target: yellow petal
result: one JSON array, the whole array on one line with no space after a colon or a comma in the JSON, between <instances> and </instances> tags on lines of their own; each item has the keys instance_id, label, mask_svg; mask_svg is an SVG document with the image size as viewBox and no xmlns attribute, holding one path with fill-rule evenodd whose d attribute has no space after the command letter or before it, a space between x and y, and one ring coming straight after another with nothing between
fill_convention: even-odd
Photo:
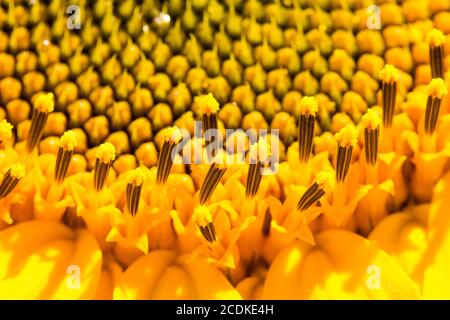
<instances>
[{"instance_id":1,"label":"yellow petal","mask_svg":"<svg viewBox=\"0 0 450 320\"><path fill-rule=\"evenodd\" d=\"M265 284L263 298L268 299L418 299L420 295L416 285L395 262L395 261L373 243L349 231L332 230L323 232L316 237L316 246L311 246L298 241L284 249L275 260L269 270Z\"/></svg>"}]
</instances>

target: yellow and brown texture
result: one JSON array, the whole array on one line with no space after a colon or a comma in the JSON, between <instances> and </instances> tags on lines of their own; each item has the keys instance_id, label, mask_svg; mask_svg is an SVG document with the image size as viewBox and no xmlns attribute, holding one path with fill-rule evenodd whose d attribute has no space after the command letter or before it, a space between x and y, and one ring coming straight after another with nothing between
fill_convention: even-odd
<instances>
[{"instance_id":1,"label":"yellow and brown texture","mask_svg":"<svg viewBox=\"0 0 450 320\"><path fill-rule=\"evenodd\" d=\"M0 0L0 292L0 298L51 299L242 299L408 299L431 298L450 299L450 171L450 98L448 92L450 81L450 0L375 1L371 0L246 0L38 1ZM202 121L205 128L279 129L278 149L265 151L280 154L276 175L260 175L263 162L229 164L182 164L169 156L178 144L202 146L202 139L182 140L181 127L194 134L194 120ZM254 145L247 144L234 154L228 152L243 132L238 130L224 141L224 151L215 155L234 159L256 148L268 148L275 135L261 136ZM71 4L80 10L66 12Z\"/></svg>"}]
</instances>

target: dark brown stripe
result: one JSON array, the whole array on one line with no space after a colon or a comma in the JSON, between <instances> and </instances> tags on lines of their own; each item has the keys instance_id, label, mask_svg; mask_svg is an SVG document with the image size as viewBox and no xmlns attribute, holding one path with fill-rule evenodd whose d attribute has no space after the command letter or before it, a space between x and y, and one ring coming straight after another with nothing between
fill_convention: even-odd
<instances>
[{"instance_id":1,"label":"dark brown stripe","mask_svg":"<svg viewBox=\"0 0 450 320\"><path fill-rule=\"evenodd\" d=\"M226 172L226 168L217 168L214 162L210 167L208 171L203 184L200 190L200 204L204 204L209 200L218 184L225 173Z\"/></svg>"},{"instance_id":2,"label":"dark brown stripe","mask_svg":"<svg viewBox=\"0 0 450 320\"><path fill-rule=\"evenodd\" d=\"M246 186L246 197L251 198L253 198L256 194L259 188L260 183L262 178L261 171L263 167L263 164L259 161L256 163L250 163L247 177Z\"/></svg>"},{"instance_id":3,"label":"dark brown stripe","mask_svg":"<svg viewBox=\"0 0 450 320\"><path fill-rule=\"evenodd\" d=\"M27 151L30 152L36 147L40 140L42 136L43 132L43 130L47 121L48 115L48 113L43 113L35 109L34 108L32 116L32 120L29 134L27 140Z\"/></svg>"},{"instance_id":4,"label":"dark brown stripe","mask_svg":"<svg viewBox=\"0 0 450 320\"><path fill-rule=\"evenodd\" d=\"M60 147L58 150L57 159L56 159L54 176L55 180L57 183L61 183L65 178L66 177L70 162L71 158L73 154L73 150L68 151Z\"/></svg>"},{"instance_id":5,"label":"dark brown stripe","mask_svg":"<svg viewBox=\"0 0 450 320\"><path fill-rule=\"evenodd\" d=\"M437 47L430 46L429 52L430 58L430 64L432 76L432 78L442 78L443 80L444 74L444 49L442 45Z\"/></svg>"},{"instance_id":6,"label":"dark brown stripe","mask_svg":"<svg viewBox=\"0 0 450 320\"><path fill-rule=\"evenodd\" d=\"M19 179L14 178L11 174L11 170L8 170L5 174L0 185L0 199L1 199L7 196L17 185L19 181Z\"/></svg>"},{"instance_id":7,"label":"dark brown stripe","mask_svg":"<svg viewBox=\"0 0 450 320\"><path fill-rule=\"evenodd\" d=\"M215 228L213 222L211 222L206 226L199 226L199 228L203 236L208 242L212 242L216 240L216 235Z\"/></svg>"},{"instance_id":8,"label":"dark brown stripe","mask_svg":"<svg viewBox=\"0 0 450 320\"><path fill-rule=\"evenodd\" d=\"M378 146L379 132L380 132L379 128L374 129L370 129L366 128L364 131L365 141L365 154L367 163L372 164L370 165L375 165L375 164L377 160Z\"/></svg>"},{"instance_id":9,"label":"dark brown stripe","mask_svg":"<svg viewBox=\"0 0 450 320\"><path fill-rule=\"evenodd\" d=\"M111 166L111 162L107 164L106 164L98 159L97 159L95 164L94 173L94 188L98 191L100 191L103 187L105 183Z\"/></svg>"},{"instance_id":10,"label":"dark brown stripe","mask_svg":"<svg viewBox=\"0 0 450 320\"><path fill-rule=\"evenodd\" d=\"M393 118L395 110L395 106L397 90L397 82L390 83L382 82L382 97L383 119L383 125L389 129L392 125Z\"/></svg>"},{"instance_id":11,"label":"dark brown stripe","mask_svg":"<svg viewBox=\"0 0 450 320\"><path fill-rule=\"evenodd\" d=\"M338 183L344 181L347 175L349 168L352 155L353 146L344 147L338 145L336 167L336 180Z\"/></svg>"},{"instance_id":12,"label":"dark brown stripe","mask_svg":"<svg viewBox=\"0 0 450 320\"><path fill-rule=\"evenodd\" d=\"M307 209L319 200L325 193L318 185L317 183L313 183L311 187L307 190L306 191L301 198L298 203L297 208L299 211L303 211Z\"/></svg>"},{"instance_id":13,"label":"dark brown stripe","mask_svg":"<svg viewBox=\"0 0 450 320\"><path fill-rule=\"evenodd\" d=\"M428 134L433 134L435 130L437 124L440 108L441 103L441 99L434 97L429 96L427 102L424 125L425 131Z\"/></svg>"},{"instance_id":14,"label":"dark brown stripe","mask_svg":"<svg viewBox=\"0 0 450 320\"><path fill-rule=\"evenodd\" d=\"M204 134L207 130L212 129L217 129L218 127L217 121L217 117L216 113L213 113L209 115L207 114L203 114L202 118L203 132Z\"/></svg>"},{"instance_id":15,"label":"dark brown stripe","mask_svg":"<svg viewBox=\"0 0 450 320\"><path fill-rule=\"evenodd\" d=\"M314 133L315 120L315 116L311 115L301 115L299 119L298 144L299 142L299 158L301 162L307 162L310 156L312 150Z\"/></svg>"},{"instance_id":16,"label":"dark brown stripe","mask_svg":"<svg viewBox=\"0 0 450 320\"><path fill-rule=\"evenodd\" d=\"M127 185L126 194L126 202L127 208L132 216L135 216L138 210L139 206L141 190L142 190L142 185L137 186L131 185L133 184L129 184Z\"/></svg>"},{"instance_id":17,"label":"dark brown stripe","mask_svg":"<svg viewBox=\"0 0 450 320\"><path fill-rule=\"evenodd\" d=\"M267 209L265 213L262 228L262 233L264 237L268 237L270 234L271 224L272 220L272 216L269 209Z\"/></svg>"},{"instance_id":18,"label":"dark brown stripe","mask_svg":"<svg viewBox=\"0 0 450 320\"><path fill-rule=\"evenodd\" d=\"M171 154L175 144L172 142L165 141L162 147L158 157L157 168L157 183L160 184L164 184L167 180L169 176L171 169L173 165L173 160Z\"/></svg>"}]
</instances>

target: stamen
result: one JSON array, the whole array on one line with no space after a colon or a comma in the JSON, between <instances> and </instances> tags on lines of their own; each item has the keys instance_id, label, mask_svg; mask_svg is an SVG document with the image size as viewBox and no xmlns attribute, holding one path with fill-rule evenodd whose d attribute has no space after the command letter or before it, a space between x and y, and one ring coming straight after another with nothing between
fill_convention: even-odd
<instances>
[{"instance_id":1,"label":"stamen","mask_svg":"<svg viewBox=\"0 0 450 320\"><path fill-rule=\"evenodd\" d=\"M145 178L145 174L141 168L138 168L132 171L128 177L128 182L126 192L126 205L128 210L132 216L135 216L138 211L141 191Z\"/></svg>"},{"instance_id":2,"label":"stamen","mask_svg":"<svg viewBox=\"0 0 450 320\"><path fill-rule=\"evenodd\" d=\"M219 104L212 94L211 93L204 95L198 96L194 98L195 101L198 105L201 115L202 113L202 117L203 133L210 129L217 129L217 113L219 109Z\"/></svg>"},{"instance_id":3,"label":"stamen","mask_svg":"<svg viewBox=\"0 0 450 320\"><path fill-rule=\"evenodd\" d=\"M60 148L59 146L55 167L54 178L57 183L61 183L65 179L74 150L77 145L77 141L75 133L71 130L67 130L62 136L60 140Z\"/></svg>"},{"instance_id":4,"label":"stamen","mask_svg":"<svg viewBox=\"0 0 450 320\"><path fill-rule=\"evenodd\" d=\"M298 134L299 148L299 158L301 162L306 163L310 156L312 150L314 133L315 120L315 116L318 111L318 103L314 97L303 97L300 102L300 109L301 115L299 119L299 130Z\"/></svg>"},{"instance_id":5,"label":"stamen","mask_svg":"<svg viewBox=\"0 0 450 320\"><path fill-rule=\"evenodd\" d=\"M317 176L316 181L312 185L303 195L299 201L297 207L298 211L303 211L309 208L321 198L324 194L332 189L335 185L335 180L333 172L329 171L321 171Z\"/></svg>"},{"instance_id":6,"label":"stamen","mask_svg":"<svg viewBox=\"0 0 450 320\"><path fill-rule=\"evenodd\" d=\"M212 242L216 240L216 234L212 216L208 208L208 207L201 205L196 207L192 216L193 222L199 226L199 229L203 236L208 242Z\"/></svg>"},{"instance_id":7,"label":"stamen","mask_svg":"<svg viewBox=\"0 0 450 320\"><path fill-rule=\"evenodd\" d=\"M0 184L0 199L1 199L7 196L16 186L21 179L25 176L26 172L25 166L21 163L17 163L9 167L5 173L2 180Z\"/></svg>"},{"instance_id":8,"label":"stamen","mask_svg":"<svg viewBox=\"0 0 450 320\"><path fill-rule=\"evenodd\" d=\"M157 184L165 184L168 178L173 164L172 153L173 149L182 139L182 134L180 130L175 126L166 128L163 133L164 141L160 152L158 157L157 168Z\"/></svg>"},{"instance_id":9,"label":"stamen","mask_svg":"<svg viewBox=\"0 0 450 320\"><path fill-rule=\"evenodd\" d=\"M378 146L378 141L380 132L380 128L381 120L379 116L377 111L373 109L369 109L366 114L362 117L361 122L364 128L365 148L365 154L367 163L371 165L375 165L377 160Z\"/></svg>"},{"instance_id":10,"label":"stamen","mask_svg":"<svg viewBox=\"0 0 450 320\"><path fill-rule=\"evenodd\" d=\"M339 183L344 181L347 175L349 169L352 156L353 147L356 145L358 132L354 125L348 125L341 129L335 136L338 143L337 151L336 172L336 181Z\"/></svg>"},{"instance_id":11,"label":"stamen","mask_svg":"<svg viewBox=\"0 0 450 320\"><path fill-rule=\"evenodd\" d=\"M0 144L2 144L2 142L10 138L11 139L13 126L8 122L4 119L1 121L0 122Z\"/></svg>"},{"instance_id":12,"label":"stamen","mask_svg":"<svg viewBox=\"0 0 450 320\"><path fill-rule=\"evenodd\" d=\"M393 65L387 64L381 71L379 77L381 81L382 97L383 119L383 125L388 128L392 127L392 123L395 110L395 106L397 90L397 83L399 76L399 72Z\"/></svg>"},{"instance_id":13,"label":"stamen","mask_svg":"<svg viewBox=\"0 0 450 320\"><path fill-rule=\"evenodd\" d=\"M250 161L246 184L246 197L253 198L256 194L258 190L261 181L264 164L268 163L271 152L270 146L267 142L266 138L260 136L259 140L250 147L249 156L249 161Z\"/></svg>"},{"instance_id":14,"label":"stamen","mask_svg":"<svg viewBox=\"0 0 450 320\"><path fill-rule=\"evenodd\" d=\"M225 167L216 165L214 162L210 167L205 178L203 185L202 185L199 193L200 197L200 204L203 205L209 200L218 184L225 173L227 169Z\"/></svg>"},{"instance_id":15,"label":"stamen","mask_svg":"<svg viewBox=\"0 0 450 320\"><path fill-rule=\"evenodd\" d=\"M262 228L262 233L264 237L268 237L270 234L270 228L272 220L272 216L269 209L267 209L265 213Z\"/></svg>"},{"instance_id":16,"label":"stamen","mask_svg":"<svg viewBox=\"0 0 450 320\"><path fill-rule=\"evenodd\" d=\"M43 132L49 113L54 110L54 98L53 93L41 93L36 96L33 102L34 108L32 116L32 121L30 130L29 135L27 141L27 149L29 153L36 147L40 140L42 136Z\"/></svg>"},{"instance_id":17,"label":"stamen","mask_svg":"<svg viewBox=\"0 0 450 320\"><path fill-rule=\"evenodd\" d=\"M102 189L104 185L113 161L114 161L115 157L115 147L111 143L107 142L100 145L98 148L96 155L96 161L94 171L94 187L98 192Z\"/></svg>"},{"instance_id":18,"label":"stamen","mask_svg":"<svg viewBox=\"0 0 450 320\"><path fill-rule=\"evenodd\" d=\"M427 88L428 96L427 104L426 108L425 119L424 125L426 134L431 135L434 133L436 127L440 109L441 102L443 97L449 93L444 82L441 78L436 78L431 80L431 81Z\"/></svg>"},{"instance_id":19,"label":"stamen","mask_svg":"<svg viewBox=\"0 0 450 320\"><path fill-rule=\"evenodd\" d=\"M434 28L428 33L426 37L426 41L429 45L430 66L431 68L432 78L443 78L444 72L444 45L446 41L446 38L442 31Z\"/></svg>"}]
</instances>

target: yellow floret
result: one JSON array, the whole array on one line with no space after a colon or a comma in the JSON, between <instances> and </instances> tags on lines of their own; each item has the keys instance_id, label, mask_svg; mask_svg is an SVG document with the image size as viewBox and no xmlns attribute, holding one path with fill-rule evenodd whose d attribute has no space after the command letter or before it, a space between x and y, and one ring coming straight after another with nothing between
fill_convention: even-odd
<instances>
[{"instance_id":1,"label":"yellow floret","mask_svg":"<svg viewBox=\"0 0 450 320\"><path fill-rule=\"evenodd\" d=\"M315 97L304 96L300 101L300 107L299 109L301 114L304 115L312 115L314 116L318 111L318 103Z\"/></svg>"},{"instance_id":2,"label":"yellow floret","mask_svg":"<svg viewBox=\"0 0 450 320\"><path fill-rule=\"evenodd\" d=\"M78 144L77 143L76 134L71 130L67 130L69 131L64 132L60 139L60 147L67 151L71 151L75 149L76 148Z\"/></svg>"},{"instance_id":3,"label":"yellow floret","mask_svg":"<svg viewBox=\"0 0 450 320\"><path fill-rule=\"evenodd\" d=\"M176 144L177 143L181 141L183 137L181 130L178 127L174 126L173 127L169 127L164 129L163 134L164 140L168 142L172 142Z\"/></svg>"},{"instance_id":4,"label":"yellow floret","mask_svg":"<svg viewBox=\"0 0 450 320\"><path fill-rule=\"evenodd\" d=\"M390 83L397 82L399 78L399 73L396 67L390 64L386 64L379 74L379 79L386 83Z\"/></svg>"},{"instance_id":5,"label":"yellow floret","mask_svg":"<svg viewBox=\"0 0 450 320\"><path fill-rule=\"evenodd\" d=\"M333 189L336 184L336 182L335 173L331 170L325 170L318 173L316 178L316 182L319 187L324 191L327 192Z\"/></svg>"},{"instance_id":6,"label":"yellow floret","mask_svg":"<svg viewBox=\"0 0 450 320\"><path fill-rule=\"evenodd\" d=\"M103 162L103 163L108 164L114 160L115 160L116 155L116 151L114 145L108 142L101 144L98 148L96 154L96 158Z\"/></svg>"},{"instance_id":7,"label":"yellow floret","mask_svg":"<svg viewBox=\"0 0 450 320\"><path fill-rule=\"evenodd\" d=\"M21 163L18 163L11 165L9 168L11 176L19 180L23 178L26 174L26 166Z\"/></svg>"},{"instance_id":8,"label":"yellow floret","mask_svg":"<svg viewBox=\"0 0 450 320\"><path fill-rule=\"evenodd\" d=\"M2 141L11 137L12 136L12 132L13 126L8 122L4 119L1 121L0 122L0 141Z\"/></svg>"},{"instance_id":9,"label":"yellow floret","mask_svg":"<svg viewBox=\"0 0 450 320\"><path fill-rule=\"evenodd\" d=\"M36 96L36 97L34 101L34 107L39 111L43 113L48 113L53 111L55 106L53 93L41 93Z\"/></svg>"},{"instance_id":10,"label":"yellow floret","mask_svg":"<svg viewBox=\"0 0 450 320\"><path fill-rule=\"evenodd\" d=\"M365 115L361 118L361 123L363 127L367 129L374 130L378 128L381 124L381 118L377 110L373 109L369 109Z\"/></svg>"},{"instance_id":11,"label":"yellow floret","mask_svg":"<svg viewBox=\"0 0 450 320\"><path fill-rule=\"evenodd\" d=\"M350 146L354 147L357 143L358 131L354 125L350 124L343 128L337 133L336 133L335 137L340 146L345 147L350 147Z\"/></svg>"},{"instance_id":12,"label":"yellow floret","mask_svg":"<svg viewBox=\"0 0 450 320\"><path fill-rule=\"evenodd\" d=\"M201 205L194 209L194 212L192 216L192 221L202 227L205 227L209 225L213 220L210 211L207 206Z\"/></svg>"},{"instance_id":13,"label":"yellow floret","mask_svg":"<svg viewBox=\"0 0 450 320\"><path fill-rule=\"evenodd\" d=\"M434 28L430 31L429 31L426 37L426 41L429 45L433 47L437 47L445 44L446 40L446 38L442 31L441 31L438 29Z\"/></svg>"},{"instance_id":14,"label":"yellow floret","mask_svg":"<svg viewBox=\"0 0 450 320\"><path fill-rule=\"evenodd\" d=\"M130 184L134 186L140 186L144 183L145 179L145 173L143 169L141 168L136 168L135 170L131 171L128 175L127 180L128 184Z\"/></svg>"},{"instance_id":15,"label":"yellow floret","mask_svg":"<svg viewBox=\"0 0 450 320\"><path fill-rule=\"evenodd\" d=\"M442 99L442 97L448 94L448 91L446 86L444 82L441 78L436 78L431 80L431 81L427 87L427 91L428 95L429 96L437 98Z\"/></svg>"},{"instance_id":16,"label":"yellow floret","mask_svg":"<svg viewBox=\"0 0 450 320\"><path fill-rule=\"evenodd\" d=\"M218 102L210 92L209 94L205 95L201 95L194 98L195 102L198 104L199 110L202 114L205 114L210 115L218 112L219 108L219 104Z\"/></svg>"}]
</instances>

